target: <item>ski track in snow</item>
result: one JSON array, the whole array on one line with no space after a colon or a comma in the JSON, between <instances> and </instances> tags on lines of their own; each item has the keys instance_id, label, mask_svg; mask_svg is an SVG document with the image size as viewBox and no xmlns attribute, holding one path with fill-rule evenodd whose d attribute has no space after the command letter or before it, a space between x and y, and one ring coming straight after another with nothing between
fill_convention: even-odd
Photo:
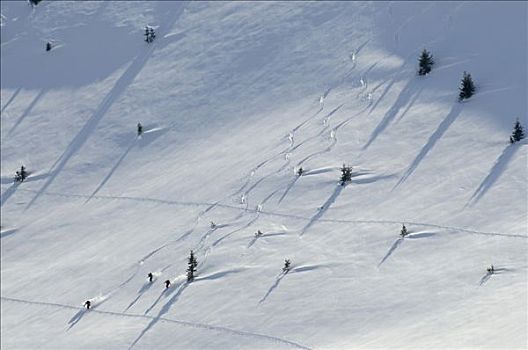
<instances>
[{"instance_id":1,"label":"ski track in snow","mask_svg":"<svg viewBox=\"0 0 528 350\"><path fill-rule=\"evenodd\" d=\"M403 220L411 225L438 228L454 231L483 235L519 238L528 238L527 235L511 233L488 232L452 226L413 221ZM127 200L143 202L152 202L170 205L193 206L210 206L214 203L202 202L187 202L166 200L162 199L139 197L103 196L98 196L94 198L105 200ZM402 220L374 220L360 219L356 220L348 219L319 219L319 222L339 223L348 224L380 224L401 225ZM272 211L267 211L263 210L259 213L263 215L282 217L302 221L311 220L311 218L300 215L288 214ZM72 198L85 198L89 197L88 195L74 194L63 194L50 192L46 192L42 194L45 195ZM232 205L220 204L215 205L222 208L252 213L258 212L256 209L246 209ZM34 192L33 190L19 189L18 191Z\"/></svg>"},{"instance_id":2,"label":"ski track in snow","mask_svg":"<svg viewBox=\"0 0 528 350\"><path fill-rule=\"evenodd\" d=\"M123 313L99 310L94 309L86 310L80 309L85 314L93 314L131 318L161 321L189 328L202 329L215 332L238 336L264 340L300 349L311 350L307 347L298 343L281 338L263 334L233 329L225 327L174 319L162 317L155 317L146 315L127 313ZM0 299L6 302L10 302L27 304L51 307L74 310L79 310L79 308L71 305L56 303L33 301L1 296Z\"/></svg>"}]
</instances>

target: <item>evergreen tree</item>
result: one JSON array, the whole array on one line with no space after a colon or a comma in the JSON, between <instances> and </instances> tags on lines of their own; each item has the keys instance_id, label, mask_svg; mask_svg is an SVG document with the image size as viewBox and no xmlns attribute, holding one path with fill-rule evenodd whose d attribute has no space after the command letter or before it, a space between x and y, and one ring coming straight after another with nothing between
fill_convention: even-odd
<instances>
[{"instance_id":1,"label":"evergreen tree","mask_svg":"<svg viewBox=\"0 0 528 350\"><path fill-rule=\"evenodd\" d=\"M351 167L347 167L344 163L343 166L341 169L341 179L340 177L341 185L344 186L347 182L351 181L352 169Z\"/></svg>"},{"instance_id":2,"label":"evergreen tree","mask_svg":"<svg viewBox=\"0 0 528 350\"><path fill-rule=\"evenodd\" d=\"M187 278L188 283L189 282L191 282L194 278L195 272L196 274L197 261L192 250L191 249L190 254L188 261Z\"/></svg>"},{"instance_id":3,"label":"evergreen tree","mask_svg":"<svg viewBox=\"0 0 528 350\"><path fill-rule=\"evenodd\" d=\"M155 38L156 37L154 29L148 26L146 26L145 29L145 40L147 43L151 43Z\"/></svg>"},{"instance_id":4,"label":"evergreen tree","mask_svg":"<svg viewBox=\"0 0 528 350\"><path fill-rule=\"evenodd\" d=\"M475 87L472 79L470 74L466 72L464 72L462 81L461 82L459 97L459 101L461 101L469 98L473 95L475 91Z\"/></svg>"},{"instance_id":5,"label":"evergreen tree","mask_svg":"<svg viewBox=\"0 0 528 350\"><path fill-rule=\"evenodd\" d=\"M406 226L403 223L402 225L401 234L399 234L403 237L405 237L408 233Z\"/></svg>"},{"instance_id":6,"label":"evergreen tree","mask_svg":"<svg viewBox=\"0 0 528 350\"><path fill-rule=\"evenodd\" d=\"M525 137L524 130L518 119L517 119L514 125L514 128L510 137L510 143L512 143L512 144L519 141Z\"/></svg>"},{"instance_id":7,"label":"evergreen tree","mask_svg":"<svg viewBox=\"0 0 528 350\"><path fill-rule=\"evenodd\" d=\"M425 49L424 49L419 59L419 69L418 74L422 76L427 74L431 71L433 64L434 66L434 61L431 54Z\"/></svg>"},{"instance_id":8,"label":"evergreen tree","mask_svg":"<svg viewBox=\"0 0 528 350\"><path fill-rule=\"evenodd\" d=\"M283 268L283 272L285 273L289 271L290 269L291 262L290 259L285 259L284 267Z\"/></svg>"},{"instance_id":9,"label":"evergreen tree","mask_svg":"<svg viewBox=\"0 0 528 350\"><path fill-rule=\"evenodd\" d=\"M24 166L22 164L20 171L16 171L15 179L14 177L15 182L22 182L26 179L28 175L27 171L26 171Z\"/></svg>"}]
</instances>

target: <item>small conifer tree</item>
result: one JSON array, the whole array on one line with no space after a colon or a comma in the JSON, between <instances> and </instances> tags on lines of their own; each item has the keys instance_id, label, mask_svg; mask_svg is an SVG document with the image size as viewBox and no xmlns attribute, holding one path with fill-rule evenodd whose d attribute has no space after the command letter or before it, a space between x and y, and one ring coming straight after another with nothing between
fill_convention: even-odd
<instances>
[{"instance_id":1,"label":"small conifer tree","mask_svg":"<svg viewBox=\"0 0 528 350\"><path fill-rule=\"evenodd\" d=\"M405 237L408 233L406 226L403 224L402 223L402 227L400 235L403 237Z\"/></svg>"},{"instance_id":2,"label":"small conifer tree","mask_svg":"<svg viewBox=\"0 0 528 350\"><path fill-rule=\"evenodd\" d=\"M22 165L20 170L16 172L15 179L14 177L15 182L22 182L26 179L28 175L27 171L26 171L24 166Z\"/></svg>"},{"instance_id":3,"label":"small conifer tree","mask_svg":"<svg viewBox=\"0 0 528 350\"><path fill-rule=\"evenodd\" d=\"M525 137L524 130L518 119L517 119L514 125L514 128L510 137L510 143L512 143L512 144L521 140Z\"/></svg>"},{"instance_id":4,"label":"small conifer tree","mask_svg":"<svg viewBox=\"0 0 528 350\"><path fill-rule=\"evenodd\" d=\"M146 26L145 29L145 41L148 43L152 43L155 38L156 37L154 29L152 27Z\"/></svg>"},{"instance_id":5,"label":"small conifer tree","mask_svg":"<svg viewBox=\"0 0 528 350\"><path fill-rule=\"evenodd\" d=\"M344 186L347 182L351 181L352 173L352 169L351 167L347 167L344 163L341 169L341 179L340 177L341 185Z\"/></svg>"},{"instance_id":6,"label":"small conifer tree","mask_svg":"<svg viewBox=\"0 0 528 350\"><path fill-rule=\"evenodd\" d=\"M434 61L431 54L425 49L424 49L419 59L419 69L418 74L422 76L427 74L431 71L433 64L434 66Z\"/></svg>"},{"instance_id":7,"label":"small conifer tree","mask_svg":"<svg viewBox=\"0 0 528 350\"><path fill-rule=\"evenodd\" d=\"M475 86L472 79L470 74L466 72L464 72L462 82L461 80L461 85L459 89L460 90L459 95L459 101L462 101L469 98L474 94L475 90Z\"/></svg>"},{"instance_id":8,"label":"small conifer tree","mask_svg":"<svg viewBox=\"0 0 528 350\"><path fill-rule=\"evenodd\" d=\"M192 250L191 249L190 254L188 261L187 278L188 283L189 282L191 282L194 278L195 272L196 274L197 261Z\"/></svg>"},{"instance_id":9,"label":"small conifer tree","mask_svg":"<svg viewBox=\"0 0 528 350\"><path fill-rule=\"evenodd\" d=\"M285 259L284 267L283 268L283 272L285 273L289 271L290 269L291 262L290 259Z\"/></svg>"}]
</instances>

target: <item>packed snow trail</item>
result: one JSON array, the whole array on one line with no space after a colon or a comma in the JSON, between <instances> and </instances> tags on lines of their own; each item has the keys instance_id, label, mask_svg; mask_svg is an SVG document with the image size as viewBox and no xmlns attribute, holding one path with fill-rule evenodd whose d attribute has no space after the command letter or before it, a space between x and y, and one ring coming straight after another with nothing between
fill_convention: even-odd
<instances>
[{"instance_id":1,"label":"packed snow trail","mask_svg":"<svg viewBox=\"0 0 528 350\"><path fill-rule=\"evenodd\" d=\"M178 325L184 327L202 329L209 331L231 335L259 339L274 343L305 350L311 350L310 348L295 342L283 339L278 337L245 331L238 330L225 327L206 324L202 323L198 323L156 316L156 317L138 314L128 313L122 313L91 309L85 313L120 317L146 319L157 322L160 321ZM75 310L79 310L79 307L72 306L72 305L26 300L1 296L0 299L7 302L22 303L43 306Z\"/></svg>"},{"instance_id":2,"label":"packed snow trail","mask_svg":"<svg viewBox=\"0 0 528 350\"><path fill-rule=\"evenodd\" d=\"M506 233L482 231L446 225L403 220L377 220L359 219L355 220L351 219L323 219L318 219L318 222L353 224L395 224L400 225L404 221L412 225L427 227L439 228L457 232L462 232L482 235L518 238L528 238L528 235L513 233ZM174 201L154 198L119 196L98 196L93 198L108 200L127 200L143 202L152 202L170 205L193 206L210 206L215 205L219 207L243 212L256 213L257 209L247 209L232 205L208 203L209 202L188 202ZM281 217L304 221L309 221L313 218L300 215L281 213L282 212L261 210L259 213L262 215ZM47 192L43 195L76 198L88 198L90 195L74 194L63 194ZM31 190L21 189L17 191L36 192Z\"/></svg>"}]
</instances>

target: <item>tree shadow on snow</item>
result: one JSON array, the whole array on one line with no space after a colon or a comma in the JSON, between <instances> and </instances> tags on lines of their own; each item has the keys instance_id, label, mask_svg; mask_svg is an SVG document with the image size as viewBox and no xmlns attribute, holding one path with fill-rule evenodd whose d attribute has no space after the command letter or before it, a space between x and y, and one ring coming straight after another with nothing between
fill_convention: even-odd
<instances>
[{"instance_id":1,"label":"tree shadow on snow","mask_svg":"<svg viewBox=\"0 0 528 350\"><path fill-rule=\"evenodd\" d=\"M480 286L484 285L491 277L493 275L501 274L508 271L512 271L510 269L506 268L495 268L493 273L492 273L488 271L481 279L479 283Z\"/></svg>"},{"instance_id":2,"label":"tree shadow on snow","mask_svg":"<svg viewBox=\"0 0 528 350\"><path fill-rule=\"evenodd\" d=\"M300 236L304 235L309 228L316 222L320 219L329 208L336 200L345 186L337 185L333 193L332 194L326 201L318 210L317 212L303 228L301 231Z\"/></svg>"},{"instance_id":3,"label":"tree shadow on snow","mask_svg":"<svg viewBox=\"0 0 528 350\"><path fill-rule=\"evenodd\" d=\"M268 290L261 300L257 303L260 304L262 304L268 297L272 292L273 290L277 288L281 280L285 277L286 273L282 272L276 279L274 283Z\"/></svg>"},{"instance_id":4,"label":"tree shadow on snow","mask_svg":"<svg viewBox=\"0 0 528 350\"><path fill-rule=\"evenodd\" d=\"M393 244L390 248L389 250L383 258L378 265L379 268L392 254L396 249L403 241L405 239L401 238L398 238Z\"/></svg>"},{"instance_id":5,"label":"tree shadow on snow","mask_svg":"<svg viewBox=\"0 0 528 350\"><path fill-rule=\"evenodd\" d=\"M505 148L501 154L497 159L494 165L491 169L489 173L479 186L475 191L466 205L472 205L478 202L500 177L504 171L507 167L510 161L514 156L519 149L518 145L514 145L510 144Z\"/></svg>"},{"instance_id":6,"label":"tree shadow on snow","mask_svg":"<svg viewBox=\"0 0 528 350\"><path fill-rule=\"evenodd\" d=\"M30 208L52 183L73 156L81 149L113 104L122 94L135 79L141 71L154 51L159 45L164 46L175 39L171 37L171 41L166 41L159 39L152 44L142 50L135 58L124 72L117 80L114 85L108 93L103 99L92 115L66 148L66 149L51 167L50 171L51 175L46 182L27 205L26 209ZM164 9L164 18L161 19L160 27L158 30L160 39L171 28L183 12L186 3L177 3L177 8ZM159 6L174 6L174 3L159 2ZM182 35L175 38L181 39ZM41 70L41 66L36 66Z\"/></svg>"},{"instance_id":7,"label":"tree shadow on snow","mask_svg":"<svg viewBox=\"0 0 528 350\"><path fill-rule=\"evenodd\" d=\"M455 103L449 113L443 121L439 124L437 128L430 137L426 144L424 145L419 153L405 172L398 182L393 188L392 190L394 190L406 181L407 179L415 170L428 153L432 150L437 141L439 141L450 126L457 118L461 112L463 107L463 103Z\"/></svg>"},{"instance_id":8,"label":"tree shadow on snow","mask_svg":"<svg viewBox=\"0 0 528 350\"><path fill-rule=\"evenodd\" d=\"M141 332L135 340L131 344L128 349L132 349L149 330L159 321L161 317L169 311L172 306L176 302L183 292L190 284L187 282L183 282L179 287L177 291L171 298L162 308L159 312L151 321Z\"/></svg>"}]
</instances>

